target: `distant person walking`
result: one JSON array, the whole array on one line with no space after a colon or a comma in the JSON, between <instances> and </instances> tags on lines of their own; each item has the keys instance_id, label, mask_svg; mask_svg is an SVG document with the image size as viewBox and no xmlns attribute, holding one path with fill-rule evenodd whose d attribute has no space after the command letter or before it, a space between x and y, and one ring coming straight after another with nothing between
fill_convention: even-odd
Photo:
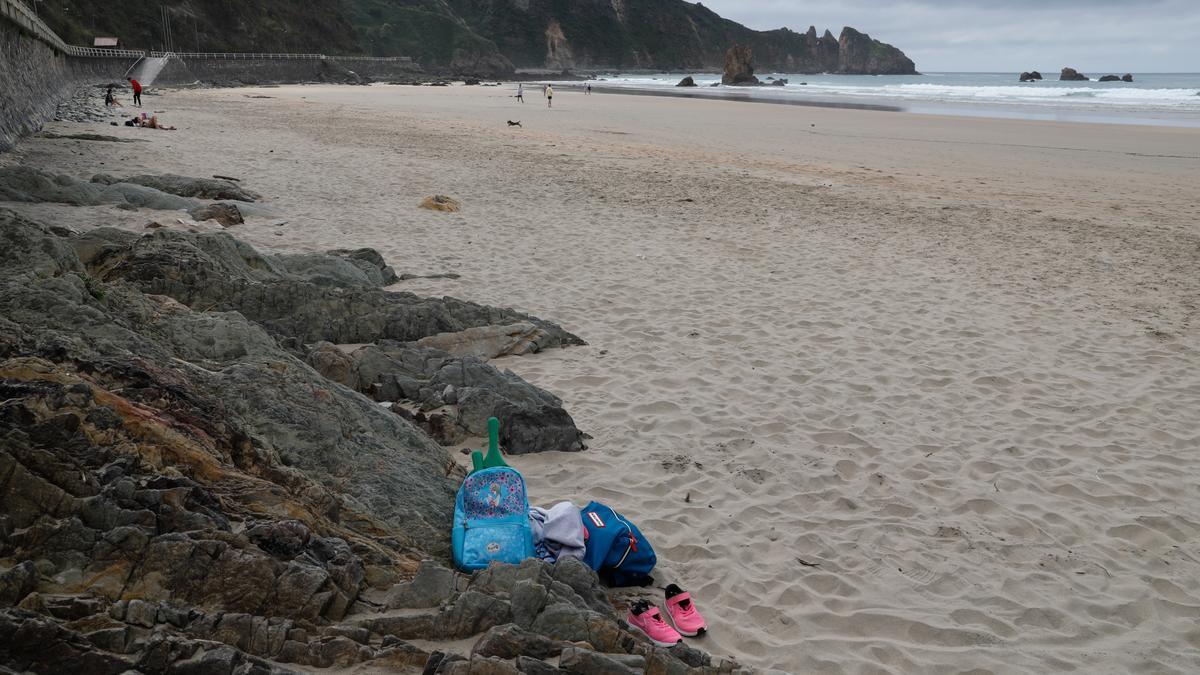
<instances>
[{"instance_id":1,"label":"distant person walking","mask_svg":"<svg viewBox=\"0 0 1200 675\"><path fill-rule=\"evenodd\" d=\"M553 90L552 86L548 85L546 87L546 95L548 106L548 108L552 108Z\"/></svg>"},{"instance_id":2,"label":"distant person walking","mask_svg":"<svg viewBox=\"0 0 1200 675\"><path fill-rule=\"evenodd\" d=\"M523 94L523 84L519 84L517 93L516 98L519 102L524 103Z\"/></svg>"},{"instance_id":3,"label":"distant person walking","mask_svg":"<svg viewBox=\"0 0 1200 675\"><path fill-rule=\"evenodd\" d=\"M590 83L589 82L586 86L586 90L585 95L591 95L592 91L592 87Z\"/></svg>"},{"instance_id":4,"label":"distant person walking","mask_svg":"<svg viewBox=\"0 0 1200 675\"><path fill-rule=\"evenodd\" d=\"M130 77L131 78L127 78L131 85L133 93L133 97L134 103L141 108L142 103L141 99L142 87L139 81Z\"/></svg>"}]
</instances>

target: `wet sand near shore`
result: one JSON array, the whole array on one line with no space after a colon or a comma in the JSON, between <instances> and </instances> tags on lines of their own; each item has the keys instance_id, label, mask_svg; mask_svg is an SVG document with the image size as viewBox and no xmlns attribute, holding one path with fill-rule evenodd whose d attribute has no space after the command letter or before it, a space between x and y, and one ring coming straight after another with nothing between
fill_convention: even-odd
<instances>
[{"instance_id":1,"label":"wet sand near shore","mask_svg":"<svg viewBox=\"0 0 1200 675\"><path fill-rule=\"evenodd\" d=\"M177 133L82 124L49 127L148 139L135 145L32 138L1 159L77 175L159 172L234 176L265 196L263 209L229 232L258 246L292 251L373 245L403 274L458 273L460 279L412 279L397 289L513 307L561 323L591 345L505 360L500 364L560 396L591 439L588 452L514 457L535 502L602 500L636 521L659 552L659 580L691 590L712 631L695 645L752 666L786 672L986 672L1189 673L1200 667L1200 357L1200 220L1194 180L1200 172L1200 130L997 120L559 91L552 111L532 86L523 105L511 99L515 87L408 87L378 85L172 91L146 100ZM140 230L150 219L181 227L165 212L0 203L32 216L78 227L117 224ZM433 213L416 206L431 194L448 194L464 204L459 214Z\"/></svg>"}]
</instances>

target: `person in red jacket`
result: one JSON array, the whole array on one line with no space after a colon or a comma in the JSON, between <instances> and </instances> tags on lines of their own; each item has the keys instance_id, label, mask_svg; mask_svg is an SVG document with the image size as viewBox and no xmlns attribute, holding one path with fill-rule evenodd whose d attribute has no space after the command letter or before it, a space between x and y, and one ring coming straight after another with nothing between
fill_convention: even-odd
<instances>
[{"instance_id":1,"label":"person in red jacket","mask_svg":"<svg viewBox=\"0 0 1200 675\"><path fill-rule=\"evenodd\" d=\"M142 87L138 80L131 78L127 78L132 87L134 103L141 108L142 103L141 100Z\"/></svg>"}]
</instances>

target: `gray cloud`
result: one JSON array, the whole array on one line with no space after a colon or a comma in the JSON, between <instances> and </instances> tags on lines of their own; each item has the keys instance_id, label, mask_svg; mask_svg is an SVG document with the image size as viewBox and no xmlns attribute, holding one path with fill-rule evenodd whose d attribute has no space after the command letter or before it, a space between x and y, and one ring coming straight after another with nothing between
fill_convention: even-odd
<instances>
[{"instance_id":1,"label":"gray cloud","mask_svg":"<svg viewBox=\"0 0 1200 675\"><path fill-rule=\"evenodd\" d=\"M902 49L925 71L1017 71L1035 69L1053 72L1068 64L1085 72L1194 72L1200 67L1200 0L947 0L902 0L895 2L861 0L706 0L703 4L726 17L760 30L786 26L799 32L814 24L820 31L828 27L836 34L847 24Z\"/></svg>"}]
</instances>

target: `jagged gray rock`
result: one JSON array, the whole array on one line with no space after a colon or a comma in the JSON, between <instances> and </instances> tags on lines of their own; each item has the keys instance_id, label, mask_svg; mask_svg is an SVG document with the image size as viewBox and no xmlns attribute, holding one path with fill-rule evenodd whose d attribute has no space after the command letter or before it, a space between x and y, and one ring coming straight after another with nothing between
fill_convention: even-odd
<instances>
[{"instance_id":1,"label":"jagged gray rock","mask_svg":"<svg viewBox=\"0 0 1200 675\"><path fill-rule=\"evenodd\" d=\"M0 167L0 200L36 203L45 202L62 203L79 206L113 204L134 208L140 207L163 210L184 210L201 206L200 202L171 194L149 187L124 183L102 184L88 183L66 175L59 175L24 166Z\"/></svg>"},{"instance_id":2,"label":"jagged gray rock","mask_svg":"<svg viewBox=\"0 0 1200 675\"><path fill-rule=\"evenodd\" d=\"M472 655L513 659L523 655L543 659L560 655L570 644L527 631L514 624L506 624L491 628L477 641L472 650Z\"/></svg>"},{"instance_id":3,"label":"jagged gray rock","mask_svg":"<svg viewBox=\"0 0 1200 675\"><path fill-rule=\"evenodd\" d=\"M90 182L105 185L126 184L139 185L177 196L217 200L233 200L247 202L253 202L261 198L258 194L248 190L231 181L209 178L195 178L171 174L139 175L122 178L116 178L107 174L95 174Z\"/></svg>"},{"instance_id":4,"label":"jagged gray rock","mask_svg":"<svg viewBox=\"0 0 1200 675\"><path fill-rule=\"evenodd\" d=\"M244 223L244 218L237 205L230 203L216 203L205 205L191 209L188 213L194 221L216 220L221 226L228 227Z\"/></svg>"},{"instance_id":5,"label":"jagged gray rock","mask_svg":"<svg viewBox=\"0 0 1200 675\"><path fill-rule=\"evenodd\" d=\"M644 669L645 665L644 657L633 655L622 655L602 654L589 650L576 647L570 647L562 652L559 665L561 669L571 673L577 673L581 675L636 675Z\"/></svg>"},{"instance_id":6,"label":"jagged gray rock","mask_svg":"<svg viewBox=\"0 0 1200 675\"><path fill-rule=\"evenodd\" d=\"M427 560L422 562L415 578L411 581L398 584L389 591L385 602L388 608L397 608L420 609L436 607L448 603L457 593L457 573L431 560Z\"/></svg>"}]
</instances>

